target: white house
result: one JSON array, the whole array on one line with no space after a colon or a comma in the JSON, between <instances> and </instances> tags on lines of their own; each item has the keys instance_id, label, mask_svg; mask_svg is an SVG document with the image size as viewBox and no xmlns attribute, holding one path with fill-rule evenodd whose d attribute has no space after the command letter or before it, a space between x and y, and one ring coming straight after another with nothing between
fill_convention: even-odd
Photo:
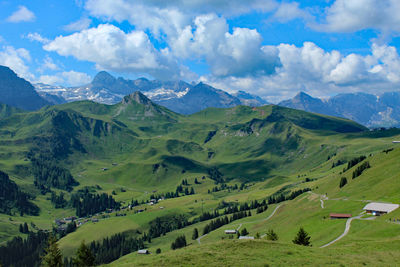
<instances>
[{"instance_id":1,"label":"white house","mask_svg":"<svg viewBox=\"0 0 400 267\"><path fill-rule=\"evenodd\" d=\"M399 205L398 204L380 203L374 202L370 202L372 203L369 203L362 209L366 211L366 213L378 216L389 213L393 211L399 207Z\"/></svg>"},{"instance_id":2,"label":"white house","mask_svg":"<svg viewBox=\"0 0 400 267\"><path fill-rule=\"evenodd\" d=\"M236 234L236 230L225 230L225 234Z\"/></svg>"},{"instance_id":3,"label":"white house","mask_svg":"<svg viewBox=\"0 0 400 267\"><path fill-rule=\"evenodd\" d=\"M149 254L149 251L146 249L140 249L142 250L138 250L138 254Z\"/></svg>"}]
</instances>

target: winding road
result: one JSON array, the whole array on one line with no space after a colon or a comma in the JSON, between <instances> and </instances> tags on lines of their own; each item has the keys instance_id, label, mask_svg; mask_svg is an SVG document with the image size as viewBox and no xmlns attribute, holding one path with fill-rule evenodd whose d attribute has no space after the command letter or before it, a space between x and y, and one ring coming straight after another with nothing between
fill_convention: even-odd
<instances>
[{"instance_id":1,"label":"winding road","mask_svg":"<svg viewBox=\"0 0 400 267\"><path fill-rule=\"evenodd\" d=\"M320 248L324 248L329 246L333 244L341 239L348 234L349 231L351 226L351 222L355 219L364 220L372 220L376 219L376 217L362 218L361 217L365 214L360 214L360 215L353 217L349 218L346 222L346 224L344 232L338 237L332 241L320 247Z\"/></svg>"}]
</instances>

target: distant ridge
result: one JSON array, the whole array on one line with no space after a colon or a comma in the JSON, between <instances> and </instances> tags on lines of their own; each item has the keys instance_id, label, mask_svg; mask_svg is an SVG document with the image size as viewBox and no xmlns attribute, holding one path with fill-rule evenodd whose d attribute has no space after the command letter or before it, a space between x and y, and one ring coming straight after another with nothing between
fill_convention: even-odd
<instances>
[{"instance_id":1,"label":"distant ridge","mask_svg":"<svg viewBox=\"0 0 400 267\"><path fill-rule=\"evenodd\" d=\"M278 105L306 111L328 115L341 117L353 120L368 127L400 127L400 92L390 92L377 96L365 93L358 93L340 94L323 101L319 98L315 98L303 92L299 92L294 98L280 102Z\"/></svg>"},{"instance_id":2,"label":"distant ridge","mask_svg":"<svg viewBox=\"0 0 400 267\"><path fill-rule=\"evenodd\" d=\"M33 86L27 81L19 77L9 68L5 66L0 66L0 103L6 104L15 107L26 110L36 110L51 103L42 98L35 90Z\"/></svg>"}]
</instances>

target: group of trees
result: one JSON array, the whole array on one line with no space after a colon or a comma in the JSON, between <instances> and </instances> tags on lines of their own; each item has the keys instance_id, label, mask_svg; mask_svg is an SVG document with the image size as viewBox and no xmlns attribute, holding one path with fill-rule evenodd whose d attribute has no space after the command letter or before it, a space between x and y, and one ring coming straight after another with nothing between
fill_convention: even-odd
<instances>
[{"instance_id":1,"label":"group of trees","mask_svg":"<svg viewBox=\"0 0 400 267\"><path fill-rule=\"evenodd\" d=\"M356 157L352 159L348 162L347 167L343 169L343 173L344 172L348 170L359 163L366 159L366 156L362 155L363 156Z\"/></svg>"},{"instance_id":2,"label":"group of trees","mask_svg":"<svg viewBox=\"0 0 400 267\"><path fill-rule=\"evenodd\" d=\"M214 220L210 220L212 221L206 225L203 229L203 235L207 234L212 231L225 225L236 220L241 219L245 217L252 216L251 211L242 211L235 213L229 218L225 215L224 217L218 218Z\"/></svg>"},{"instance_id":3,"label":"group of trees","mask_svg":"<svg viewBox=\"0 0 400 267\"><path fill-rule=\"evenodd\" d=\"M99 194L94 194L87 192L83 193L79 192L78 193L72 194L70 202L72 207L76 209L76 215L79 217L83 217L107 210L108 209L120 209L120 203L116 201L113 197L105 193Z\"/></svg>"},{"instance_id":4,"label":"group of trees","mask_svg":"<svg viewBox=\"0 0 400 267\"><path fill-rule=\"evenodd\" d=\"M163 217L158 217L152 221L150 223L150 228L148 234L151 238L155 238L174 230L183 228L189 225L190 225L190 223L185 215L179 214L170 214L172 215L161 216Z\"/></svg>"},{"instance_id":5,"label":"group of trees","mask_svg":"<svg viewBox=\"0 0 400 267\"><path fill-rule=\"evenodd\" d=\"M63 259L61 251L58 246L56 238L52 235L50 235L46 249L45 248L45 253L43 257L41 262L41 266L46 267L70 267L74 266L79 267L84 267L95 266L95 257L92 252L83 240L77 250L75 257L70 259L66 258Z\"/></svg>"},{"instance_id":6,"label":"group of trees","mask_svg":"<svg viewBox=\"0 0 400 267\"><path fill-rule=\"evenodd\" d=\"M338 160L337 161L332 163L332 167L330 168L333 168L344 164L345 162L346 161L340 159Z\"/></svg>"},{"instance_id":7,"label":"group of trees","mask_svg":"<svg viewBox=\"0 0 400 267\"><path fill-rule=\"evenodd\" d=\"M24 239L20 237L15 237L4 245L0 246L0 265L7 266L35 266L39 265L45 246L46 248L49 233L42 231L36 232L29 232L28 237Z\"/></svg>"},{"instance_id":8,"label":"group of trees","mask_svg":"<svg viewBox=\"0 0 400 267\"><path fill-rule=\"evenodd\" d=\"M60 192L60 193L58 196L56 192L52 191L50 200L53 204L55 208L62 208L66 207L68 203L66 199L63 197L65 196L64 192Z\"/></svg>"},{"instance_id":9,"label":"group of trees","mask_svg":"<svg viewBox=\"0 0 400 267\"><path fill-rule=\"evenodd\" d=\"M95 264L104 264L109 263L123 256L139 249L144 248L144 238L140 237L138 238L126 236L128 235L124 233L119 233L109 237L105 238L101 241L95 241L91 242L89 246L91 251L95 257Z\"/></svg>"},{"instance_id":10,"label":"group of trees","mask_svg":"<svg viewBox=\"0 0 400 267\"><path fill-rule=\"evenodd\" d=\"M300 189L292 192L288 195L286 195L283 193L281 193L277 195L270 196L268 200L268 204L280 203L281 202L288 200L292 200L294 199L305 192L311 191L311 189L309 188L303 188L305 189Z\"/></svg>"},{"instance_id":11,"label":"group of trees","mask_svg":"<svg viewBox=\"0 0 400 267\"><path fill-rule=\"evenodd\" d=\"M72 187L79 184L72 176L68 169L64 168L53 159L48 156L41 154L35 156L33 153L28 154L32 164L32 171L34 178L34 185L41 190L43 194L49 192L52 187L69 191L72 191Z\"/></svg>"},{"instance_id":12,"label":"group of trees","mask_svg":"<svg viewBox=\"0 0 400 267\"><path fill-rule=\"evenodd\" d=\"M187 245L186 238L184 235L180 235L182 236L178 236L175 241L171 244L171 249L175 250L176 249L184 247Z\"/></svg>"},{"instance_id":13,"label":"group of trees","mask_svg":"<svg viewBox=\"0 0 400 267\"><path fill-rule=\"evenodd\" d=\"M33 215L38 215L40 210L37 206L30 201L31 197L27 194L21 191L17 184L9 179L9 175L1 171L0 172L0 213L4 213L7 214L12 215L14 211L19 211L20 215L26 214Z\"/></svg>"},{"instance_id":14,"label":"group of trees","mask_svg":"<svg viewBox=\"0 0 400 267\"><path fill-rule=\"evenodd\" d=\"M353 179L359 176L363 173L363 171L369 168L370 168L370 166L369 161L366 161L364 162L353 171L352 175L352 179Z\"/></svg>"},{"instance_id":15,"label":"group of trees","mask_svg":"<svg viewBox=\"0 0 400 267\"><path fill-rule=\"evenodd\" d=\"M19 228L19 232L28 234L29 232L28 224L25 222L24 224L20 224Z\"/></svg>"}]
</instances>

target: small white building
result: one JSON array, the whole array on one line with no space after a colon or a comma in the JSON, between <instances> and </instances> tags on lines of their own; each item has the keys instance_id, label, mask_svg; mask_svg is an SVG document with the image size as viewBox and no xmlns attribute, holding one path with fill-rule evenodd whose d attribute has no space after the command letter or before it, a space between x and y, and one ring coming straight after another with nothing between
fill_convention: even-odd
<instances>
[{"instance_id":1,"label":"small white building","mask_svg":"<svg viewBox=\"0 0 400 267\"><path fill-rule=\"evenodd\" d=\"M236 234L236 230L225 230L225 234Z\"/></svg>"},{"instance_id":2,"label":"small white building","mask_svg":"<svg viewBox=\"0 0 400 267\"><path fill-rule=\"evenodd\" d=\"M369 203L362 209L366 211L366 213L378 216L389 213L399 208L399 205L398 204L380 203L374 202L370 202L372 203Z\"/></svg>"},{"instance_id":3,"label":"small white building","mask_svg":"<svg viewBox=\"0 0 400 267\"><path fill-rule=\"evenodd\" d=\"M241 236L240 235L239 240L251 240L256 239L252 236Z\"/></svg>"},{"instance_id":4,"label":"small white building","mask_svg":"<svg viewBox=\"0 0 400 267\"><path fill-rule=\"evenodd\" d=\"M150 254L148 250L146 249L140 249L142 250L138 250L138 254Z\"/></svg>"}]
</instances>

